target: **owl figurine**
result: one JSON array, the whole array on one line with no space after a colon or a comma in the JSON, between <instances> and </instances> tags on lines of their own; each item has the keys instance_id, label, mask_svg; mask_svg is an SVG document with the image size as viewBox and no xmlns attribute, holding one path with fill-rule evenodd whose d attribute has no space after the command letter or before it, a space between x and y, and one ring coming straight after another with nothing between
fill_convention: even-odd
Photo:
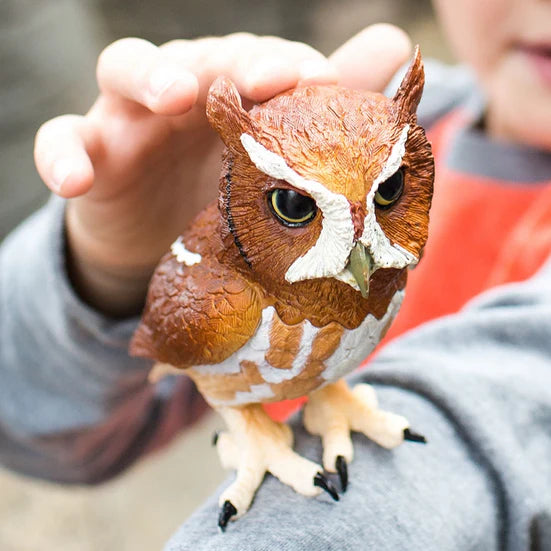
<instances>
[{"instance_id":1,"label":"owl figurine","mask_svg":"<svg viewBox=\"0 0 551 551\"><path fill-rule=\"evenodd\" d=\"M208 403L222 415L229 429L218 436L216 444L223 467L237 469L236 480L221 494L219 524L222 529L247 511L266 471L305 496L316 496L324 489L337 501L339 492L323 472L338 472L343 492L348 482L347 465L354 458L350 431L358 431L385 448L393 448L405 440L424 441L402 416L379 409L373 388L362 383L351 390L342 377L357 368L383 337L402 303L408 268L417 264L426 241L435 170L430 145L415 118L424 83L423 64L417 47L412 63L393 99L377 93L321 85L300 87L283 93L247 112L232 81L220 76L208 92L206 116L225 144L218 200L200 213L161 261L151 281L145 310L131 343L131 354L154 359L153 380L166 373L184 373L191 377ZM265 413L262 403L294 398L308 396L303 416L306 429L323 440L323 467L294 453L292 432L287 425L275 422Z\"/></svg>"}]
</instances>

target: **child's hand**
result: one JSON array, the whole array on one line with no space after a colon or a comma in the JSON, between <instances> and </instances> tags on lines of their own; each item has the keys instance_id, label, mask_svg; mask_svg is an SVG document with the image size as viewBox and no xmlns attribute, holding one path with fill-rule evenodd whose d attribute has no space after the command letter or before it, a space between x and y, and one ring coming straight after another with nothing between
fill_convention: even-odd
<instances>
[{"instance_id":1,"label":"child's hand","mask_svg":"<svg viewBox=\"0 0 551 551\"><path fill-rule=\"evenodd\" d=\"M38 132L35 147L35 159L40 175L53 192L70 199L67 209L67 233L70 252L71 275L80 294L93 306L112 315L135 314L143 302L148 280L159 258L191 219L216 193L220 168L221 143L208 124L205 115L205 99L209 86L218 75L227 75L234 81L241 95L251 102L261 102L284 90L302 83L333 83L381 90L409 54L409 41L399 29L380 25L362 32L338 50L329 60L307 45L275 38L240 34L189 41L174 41L159 47L135 38L117 41L105 49L98 61L97 77L101 94L86 116L65 115L45 123Z\"/></svg>"}]
</instances>

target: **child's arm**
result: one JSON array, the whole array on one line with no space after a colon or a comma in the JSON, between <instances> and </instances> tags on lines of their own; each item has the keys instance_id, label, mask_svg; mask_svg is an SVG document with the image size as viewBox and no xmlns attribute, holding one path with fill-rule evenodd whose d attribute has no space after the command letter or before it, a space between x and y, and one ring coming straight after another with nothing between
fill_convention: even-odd
<instances>
[{"instance_id":1,"label":"child's arm","mask_svg":"<svg viewBox=\"0 0 551 551\"><path fill-rule=\"evenodd\" d=\"M186 377L179 378L177 386L157 388L145 382L150 363L128 357L127 346L137 320L121 316L138 313L144 298L147 281L158 259L194 214L217 190L221 150L206 122L203 103L209 85L218 74L228 74L245 96L257 102L302 81L334 82L340 74L341 83L381 88L409 54L409 43L401 32L383 25L360 34L336 53L332 63L304 44L244 35L172 43L162 48L134 39L114 43L99 57L98 78L102 93L86 117L64 116L44 124L36 140L36 162L46 184L69 202L56 198L7 238L0 250L0 462L26 473L68 482L94 482L110 476L196 418L205 407ZM152 85L165 89L159 96L152 95ZM388 55L380 62L382 51ZM165 87L175 77L174 85Z\"/></svg>"},{"instance_id":2,"label":"child's arm","mask_svg":"<svg viewBox=\"0 0 551 551\"><path fill-rule=\"evenodd\" d=\"M194 421L207 408L188 379L183 377L165 393L145 381L150 366L146 362L128 357L127 345L136 323L135 319L116 321L105 317L83 303L74 292L67 279L65 269L63 217L64 205L61 199L55 198L6 238L0 250L0 461L3 465L23 473L67 483L95 483L115 475L138 457L160 444L167 431L171 434Z\"/></svg>"},{"instance_id":3,"label":"child's arm","mask_svg":"<svg viewBox=\"0 0 551 551\"><path fill-rule=\"evenodd\" d=\"M429 440L426 446L407 443L388 452L359 435L354 438L355 459L349 466L349 488L337 504L327 497L307 499L287 489L270 476L256 494L254 508L220 534L215 522L219 507L215 495L182 526L168 544L165 551L211 551L265 549L303 551L334 549L385 550L544 549L549 542L551 522L551 261L533 280L497 288L477 298L458 314L425 325L389 345L370 366L353 381L375 384L382 408L404 413ZM320 439L306 435L301 423L295 430L296 449L303 455L317 461L321 456Z\"/></svg>"}]
</instances>

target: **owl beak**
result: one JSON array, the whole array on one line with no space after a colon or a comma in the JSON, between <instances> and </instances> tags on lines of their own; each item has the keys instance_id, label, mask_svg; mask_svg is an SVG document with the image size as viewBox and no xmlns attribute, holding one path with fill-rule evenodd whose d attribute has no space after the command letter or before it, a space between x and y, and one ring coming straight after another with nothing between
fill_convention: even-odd
<instances>
[{"instance_id":1,"label":"owl beak","mask_svg":"<svg viewBox=\"0 0 551 551\"><path fill-rule=\"evenodd\" d=\"M375 272L376 267L372 257L363 244L358 241L350 254L349 260L347 268L353 276L359 287L363 298L367 298L369 293L369 282L371 275Z\"/></svg>"}]
</instances>

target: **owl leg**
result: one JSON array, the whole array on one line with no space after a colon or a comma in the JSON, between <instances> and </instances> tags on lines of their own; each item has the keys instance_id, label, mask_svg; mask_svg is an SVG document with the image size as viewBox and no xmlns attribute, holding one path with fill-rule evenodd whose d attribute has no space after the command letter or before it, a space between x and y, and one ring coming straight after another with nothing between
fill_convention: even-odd
<instances>
[{"instance_id":1,"label":"owl leg","mask_svg":"<svg viewBox=\"0 0 551 551\"><path fill-rule=\"evenodd\" d=\"M215 442L223 467L237 469L236 479L221 495L219 499L220 510L219 525L223 531L229 520L237 519L247 511L257 489L260 485L267 471L299 493L308 496L317 496L323 488L337 501L338 497L336 490L324 476L319 465L300 456L292 450L293 438L292 431L287 425L275 422L268 416L259 403L240 407L229 407L218 410L226 421L229 431L219 434Z\"/></svg>"},{"instance_id":2,"label":"owl leg","mask_svg":"<svg viewBox=\"0 0 551 551\"><path fill-rule=\"evenodd\" d=\"M355 431L362 433L381 446L388 449L394 448L406 440L425 443L425 438L411 430L407 419L399 415L379 409L375 392L371 386L366 384L358 384L351 390L343 379L333 384L328 385L312 393L304 410L304 426L310 433L321 436L323 447L323 466L329 472L338 472L344 491L348 483L347 464L353 460L353 449L350 432Z\"/></svg>"}]
</instances>

